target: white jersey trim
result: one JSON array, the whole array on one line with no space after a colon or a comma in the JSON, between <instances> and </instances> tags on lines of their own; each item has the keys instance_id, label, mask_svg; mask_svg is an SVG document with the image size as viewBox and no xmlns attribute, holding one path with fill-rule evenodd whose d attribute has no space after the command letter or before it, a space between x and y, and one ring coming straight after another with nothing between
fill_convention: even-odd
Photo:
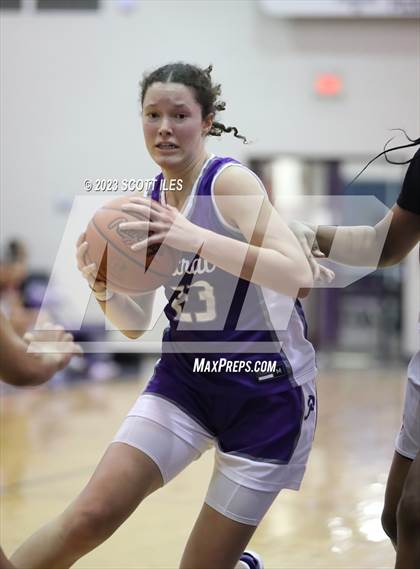
<instances>
[{"instance_id":1,"label":"white jersey trim","mask_svg":"<svg viewBox=\"0 0 420 569\"><path fill-rule=\"evenodd\" d=\"M211 154L208 158L204 163L194 183L190 193L181 211L180 212L187 218L192 208L193 202L196 195L199 184L202 178L208 164L215 158L215 154ZM165 191L160 191L159 199L162 204L165 205L167 204Z\"/></svg>"},{"instance_id":2,"label":"white jersey trim","mask_svg":"<svg viewBox=\"0 0 420 569\"><path fill-rule=\"evenodd\" d=\"M315 361L315 351L310 341L305 338L304 329L304 325L301 318L296 309L294 299L277 293L265 287L261 287L261 289L267 309L267 315L270 320L273 331L290 365L292 374L291 380L298 385L303 385L309 378L314 376L317 372ZM283 336L277 332L282 330L286 332Z\"/></svg>"},{"instance_id":3,"label":"white jersey trim","mask_svg":"<svg viewBox=\"0 0 420 569\"><path fill-rule=\"evenodd\" d=\"M217 205L216 201L216 197L214 191L215 183L217 179L223 171L229 167L235 166L244 169L252 175L257 181L264 195L268 195L261 181L256 174L244 165L239 163L232 162L225 164L218 170L213 179L211 185L210 193L212 201L213 206L217 217L221 224L227 229L237 234L243 235L240 229L230 224L226 221Z\"/></svg>"}]
</instances>

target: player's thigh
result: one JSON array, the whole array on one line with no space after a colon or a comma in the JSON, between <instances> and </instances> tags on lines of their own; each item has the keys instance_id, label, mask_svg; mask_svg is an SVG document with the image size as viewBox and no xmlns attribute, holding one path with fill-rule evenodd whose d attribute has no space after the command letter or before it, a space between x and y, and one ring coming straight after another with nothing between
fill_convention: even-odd
<instances>
[{"instance_id":1,"label":"player's thigh","mask_svg":"<svg viewBox=\"0 0 420 569\"><path fill-rule=\"evenodd\" d=\"M420 451L408 471L397 513L397 521L398 543L395 569L417 569L420 565L420 539L419 541L420 526Z\"/></svg>"},{"instance_id":2,"label":"player's thigh","mask_svg":"<svg viewBox=\"0 0 420 569\"><path fill-rule=\"evenodd\" d=\"M412 461L407 473L402 492L398 514L398 518L400 521L401 516L404 516L406 512L416 512L415 516L416 520L420 519L420 451L413 462Z\"/></svg>"},{"instance_id":3,"label":"player's thigh","mask_svg":"<svg viewBox=\"0 0 420 569\"><path fill-rule=\"evenodd\" d=\"M413 462L416 458L420 449L420 385L414 380L410 371L413 371L410 363L409 373L407 382L404 405L402 426L400 431L397 436L395 446L396 449L390 471L385 496L384 517L391 516L395 518L397 509L409 471L411 472Z\"/></svg>"},{"instance_id":4,"label":"player's thigh","mask_svg":"<svg viewBox=\"0 0 420 569\"><path fill-rule=\"evenodd\" d=\"M219 436L219 443L216 453L216 465L205 502L220 513L238 522L257 526L279 493L283 489L299 490L305 471L313 441L316 424L317 406L315 384L310 381L303 385L277 394L272 402L263 403L262 408L255 410L252 406L246 418Z\"/></svg>"},{"instance_id":5,"label":"player's thigh","mask_svg":"<svg viewBox=\"0 0 420 569\"><path fill-rule=\"evenodd\" d=\"M175 404L161 397L146 393L140 396L123 423L113 441L125 443L140 450L152 459L159 469L164 483L165 484L175 477L192 462L200 457L212 444L212 436L190 416Z\"/></svg>"},{"instance_id":6,"label":"player's thigh","mask_svg":"<svg viewBox=\"0 0 420 569\"><path fill-rule=\"evenodd\" d=\"M385 500L385 511L391 511L395 514L402 492L408 471L411 467L420 449L420 386L415 376L416 365L412 366L418 361L418 354L410 363L407 380L403 412L402 426L396 438L395 445L396 452L395 452L388 479Z\"/></svg>"},{"instance_id":7,"label":"player's thigh","mask_svg":"<svg viewBox=\"0 0 420 569\"><path fill-rule=\"evenodd\" d=\"M407 380L403 412L402 427L396 438L395 445L396 450L399 454L412 460L414 460L420 449L420 380L413 376L411 363Z\"/></svg>"},{"instance_id":8,"label":"player's thigh","mask_svg":"<svg viewBox=\"0 0 420 569\"><path fill-rule=\"evenodd\" d=\"M408 473L413 461L395 451L388 477L385 494L385 499L383 517L388 517L394 520L396 519L397 508L402 495L403 489Z\"/></svg>"},{"instance_id":9,"label":"player's thigh","mask_svg":"<svg viewBox=\"0 0 420 569\"><path fill-rule=\"evenodd\" d=\"M188 540L180 565L180 569L196 569L201 566L207 569L233 569L256 529L256 526L240 523L225 516L212 508L208 504L204 504Z\"/></svg>"},{"instance_id":10,"label":"player's thigh","mask_svg":"<svg viewBox=\"0 0 420 569\"><path fill-rule=\"evenodd\" d=\"M126 518L145 497L173 478L208 448L209 440L207 433L202 433L189 417L174 405L158 397L150 396L141 396L136 405L137 415L130 414L126 417L88 484L75 502L74 507L88 508L94 518L113 518L120 522Z\"/></svg>"}]
</instances>

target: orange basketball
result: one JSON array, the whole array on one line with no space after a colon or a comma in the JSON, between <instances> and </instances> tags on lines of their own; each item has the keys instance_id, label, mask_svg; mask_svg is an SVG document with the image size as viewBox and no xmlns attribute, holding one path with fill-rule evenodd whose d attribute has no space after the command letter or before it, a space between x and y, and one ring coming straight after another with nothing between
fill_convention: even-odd
<instances>
[{"instance_id":1,"label":"orange basketball","mask_svg":"<svg viewBox=\"0 0 420 569\"><path fill-rule=\"evenodd\" d=\"M86 230L86 240L89 244L85 260L89 263L95 262L99 268L97 278L108 284L111 289L117 292L134 295L153 291L165 283L175 270L177 262L177 251L165 245L155 244L137 251L130 250L131 245L143 239L146 235L140 235L138 231L120 229L118 224L130 221L137 221L141 218L120 209L122 205L130 203L130 197L124 196L115 199L107 203L98 210L90 221Z\"/></svg>"}]
</instances>

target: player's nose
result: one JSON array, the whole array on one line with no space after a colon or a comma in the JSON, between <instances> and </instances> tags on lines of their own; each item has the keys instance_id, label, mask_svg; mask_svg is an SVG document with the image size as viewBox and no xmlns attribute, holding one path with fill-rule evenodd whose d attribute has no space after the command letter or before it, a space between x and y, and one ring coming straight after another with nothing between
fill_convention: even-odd
<instances>
[{"instance_id":1,"label":"player's nose","mask_svg":"<svg viewBox=\"0 0 420 569\"><path fill-rule=\"evenodd\" d=\"M172 129L171 124L169 118L165 117L163 117L160 123L159 128L159 134L163 136L172 133Z\"/></svg>"}]
</instances>

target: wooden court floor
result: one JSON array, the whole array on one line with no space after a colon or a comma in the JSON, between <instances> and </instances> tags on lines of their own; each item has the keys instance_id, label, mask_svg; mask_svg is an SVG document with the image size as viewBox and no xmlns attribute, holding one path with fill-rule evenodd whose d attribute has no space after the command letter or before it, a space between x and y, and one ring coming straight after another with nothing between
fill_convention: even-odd
<instances>
[{"instance_id":1,"label":"wooden court floor","mask_svg":"<svg viewBox=\"0 0 420 569\"><path fill-rule=\"evenodd\" d=\"M257 531L250 545L264 556L266 569L328 568L377 569L393 568L393 551L380 526L380 516L387 474L393 451L393 440L400 425L405 369L320 372L318 383L319 403L318 428L312 453L301 491L281 493ZM8 555L31 533L60 512L83 487L144 382L119 380L114 382L79 385L62 389L40 388L9 393L1 398L1 542ZM149 497L111 539L78 562L74 567L90 569L176 568L189 532L201 506L212 469L212 453L208 452L166 487ZM151 369L142 368L141 376L146 380Z\"/></svg>"}]
</instances>

